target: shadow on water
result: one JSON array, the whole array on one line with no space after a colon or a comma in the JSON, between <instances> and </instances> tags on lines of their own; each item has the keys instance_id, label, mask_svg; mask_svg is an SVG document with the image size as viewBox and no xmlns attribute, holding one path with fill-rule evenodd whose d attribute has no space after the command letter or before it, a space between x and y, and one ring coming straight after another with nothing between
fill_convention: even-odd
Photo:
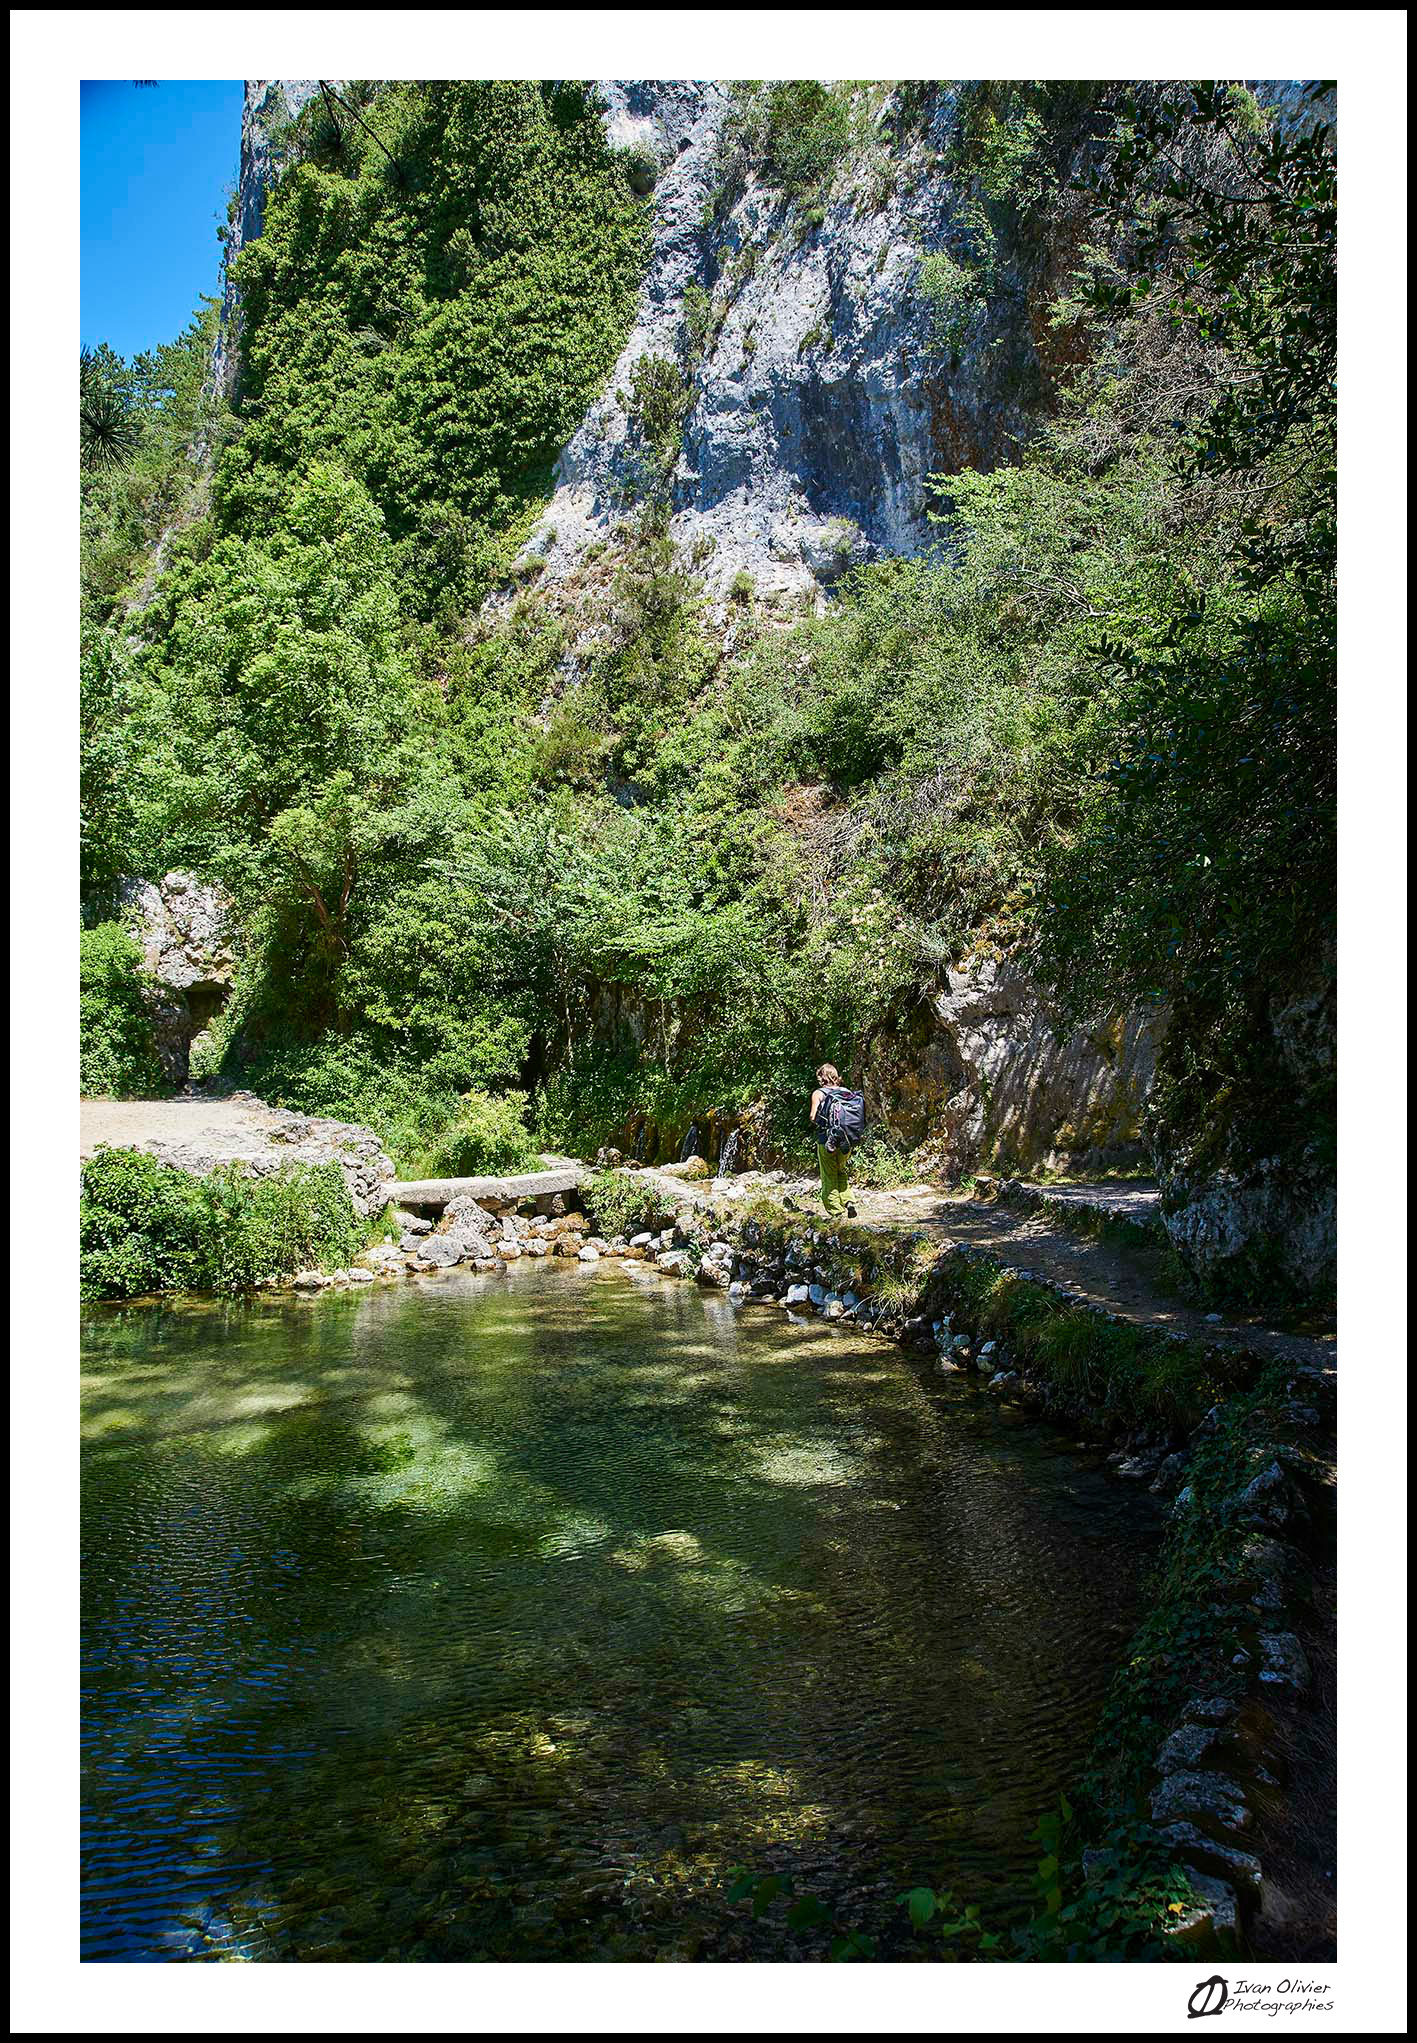
<instances>
[{"instance_id":1,"label":"shadow on water","mask_svg":"<svg viewBox=\"0 0 1417 2043\"><path fill-rule=\"evenodd\" d=\"M956 1385L923 1381L898 1350L615 1266L575 1266L237 1306L196 1301L91 1312L84 1328L84 1955L90 1958L465 1959L819 1958L822 1947L727 1908L724 1875L737 1862L788 1871L903 1957L893 1895L922 1878L1016 1908L1033 1855L1027 1832L1081 1757L1130 1619L1154 1518L1049 1430Z\"/></svg>"}]
</instances>

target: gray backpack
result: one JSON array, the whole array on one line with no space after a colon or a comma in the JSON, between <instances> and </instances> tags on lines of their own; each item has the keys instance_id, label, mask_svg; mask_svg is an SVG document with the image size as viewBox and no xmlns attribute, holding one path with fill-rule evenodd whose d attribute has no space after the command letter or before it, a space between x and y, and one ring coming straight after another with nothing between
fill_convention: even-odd
<instances>
[{"instance_id":1,"label":"gray backpack","mask_svg":"<svg viewBox=\"0 0 1417 2043\"><path fill-rule=\"evenodd\" d=\"M863 1094L859 1091L837 1086L826 1088L817 1114L817 1131L820 1138L830 1153L848 1153L863 1141L866 1127Z\"/></svg>"}]
</instances>

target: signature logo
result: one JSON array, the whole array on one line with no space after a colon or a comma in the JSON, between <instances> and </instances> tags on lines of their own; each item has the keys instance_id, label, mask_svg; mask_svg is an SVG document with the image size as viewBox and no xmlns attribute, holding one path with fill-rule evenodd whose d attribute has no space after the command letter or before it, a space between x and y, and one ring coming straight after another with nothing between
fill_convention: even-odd
<instances>
[{"instance_id":1,"label":"signature logo","mask_svg":"<svg viewBox=\"0 0 1417 2043\"><path fill-rule=\"evenodd\" d=\"M1215 1975L1199 1983L1192 1992L1187 2005L1188 2019L1221 2014L1229 1998L1227 1981L1220 1975Z\"/></svg>"}]
</instances>

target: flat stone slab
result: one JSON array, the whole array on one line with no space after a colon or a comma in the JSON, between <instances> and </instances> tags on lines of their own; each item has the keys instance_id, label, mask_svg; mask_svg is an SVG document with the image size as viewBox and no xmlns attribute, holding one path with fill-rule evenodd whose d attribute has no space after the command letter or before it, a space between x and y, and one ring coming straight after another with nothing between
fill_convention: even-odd
<instances>
[{"instance_id":1,"label":"flat stone slab","mask_svg":"<svg viewBox=\"0 0 1417 2043\"><path fill-rule=\"evenodd\" d=\"M1076 1207L1108 1219L1124 1219L1138 1225L1160 1227L1160 1189L1154 1182L1142 1180L1053 1183L1005 1178L1000 1184L1001 1197L1027 1203L1042 1203L1060 1207Z\"/></svg>"},{"instance_id":2,"label":"flat stone slab","mask_svg":"<svg viewBox=\"0 0 1417 2043\"><path fill-rule=\"evenodd\" d=\"M568 1162L551 1169L499 1177L488 1176L415 1181L393 1181L388 1188L388 1196L399 1206L444 1208L457 1198L468 1197L478 1202L489 1201L507 1203L577 1190L589 1174L588 1167Z\"/></svg>"}]
</instances>

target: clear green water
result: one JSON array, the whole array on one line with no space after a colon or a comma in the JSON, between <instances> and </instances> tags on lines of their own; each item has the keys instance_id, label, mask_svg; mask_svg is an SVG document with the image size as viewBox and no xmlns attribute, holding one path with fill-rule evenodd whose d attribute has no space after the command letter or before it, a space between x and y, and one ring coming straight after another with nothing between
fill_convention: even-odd
<instances>
[{"instance_id":1,"label":"clear green water","mask_svg":"<svg viewBox=\"0 0 1417 2043\"><path fill-rule=\"evenodd\" d=\"M1031 1826L1084 1755L1108 1676L1132 1622L1153 1516L1049 1429L924 1371L893 1347L623 1268L544 1265L310 1300L96 1309L85 1317L83 1951L91 1959L477 1960L818 1958L823 1947L726 1905L725 1873L738 1863L792 1872L851 1925L884 1934L884 1956L912 1955L892 1899L903 1885L932 1880L1009 1911L1025 1892Z\"/></svg>"}]
</instances>

